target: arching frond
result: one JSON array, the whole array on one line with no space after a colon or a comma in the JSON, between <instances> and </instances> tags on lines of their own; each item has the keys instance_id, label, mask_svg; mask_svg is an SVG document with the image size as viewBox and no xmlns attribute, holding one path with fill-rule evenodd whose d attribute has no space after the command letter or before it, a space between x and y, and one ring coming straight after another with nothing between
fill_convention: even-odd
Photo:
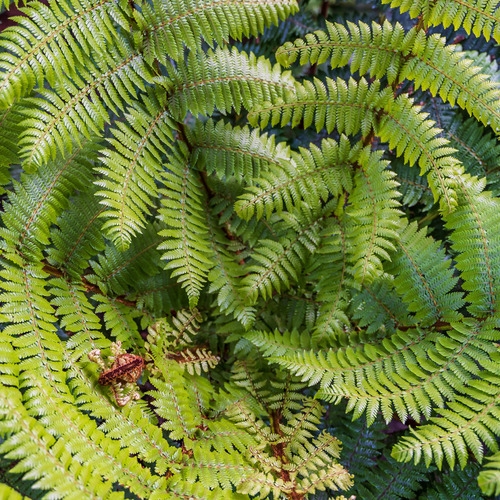
<instances>
[{"instance_id":1,"label":"arching frond","mask_svg":"<svg viewBox=\"0 0 500 500\"><path fill-rule=\"evenodd\" d=\"M200 173L194 170L190 163L186 145L177 143L176 147L169 156L168 171L163 172L162 179L165 188L161 190L163 196L161 200L162 206L159 211L159 217L167 227L158 233L162 238L162 242L158 249L164 251L161 258L168 261L165 268L173 270L172 274L186 291L191 307L196 305L202 288L213 265L213 251L210 247L209 238L209 233L204 213L205 207L204 200L206 196L200 178Z\"/></svg>"},{"instance_id":2,"label":"arching frond","mask_svg":"<svg viewBox=\"0 0 500 500\"><path fill-rule=\"evenodd\" d=\"M118 122L113 130L113 138L108 139L108 143L112 148L105 149L102 154L103 165L96 170L105 177L95 182L102 190L96 194L102 197L101 203L107 207L101 216L106 218L103 228L115 244L121 250L126 250L134 236L142 231L146 224L146 215L150 214L149 208L153 203L151 199L159 195L156 180L159 176L166 150L173 141L173 132L175 125L170 119L166 108L164 92L159 91L152 92L142 98L142 104L133 109L129 109L125 116L126 122Z\"/></svg>"},{"instance_id":3,"label":"arching frond","mask_svg":"<svg viewBox=\"0 0 500 500\"><path fill-rule=\"evenodd\" d=\"M257 130L246 127L234 127L229 123L220 120L216 122L210 119L206 122L196 121L194 128L189 130L188 136L192 149L192 162L198 169L203 170L210 174L214 174L221 179L235 178L240 182L250 183L262 173L289 164L290 160L290 154L289 147L284 143L276 143L274 137L266 134L259 134Z\"/></svg>"},{"instance_id":4,"label":"arching frond","mask_svg":"<svg viewBox=\"0 0 500 500\"><path fill-rule=\"evenodd\" d=\"M257 58L253 53L249 55L234 48L232 50L218 48L205 54L190 53L186 62L175 67L168 62L167 67L169 77L160 81L167 91L169 111L176 120L182 121L189 110L192 114L211 115L215 108L225 115L233 109L238 113L243 109L249 110L255 107L259 102L279 99L294 92L294 79L289 72L282 72L279 65L272 66L266 58Z\"/></svg>"},{"instance_id":5,"label":"arching frond","mask_svg":"<svg viewBox=\"0 0 500 500\"><path fill-rule=\"evenodd\" d=\"M183 58L185 46L191 51L202 51L202 39L213 48L215 42L220 45L228 43L231 39L240 40L244 37L255 36L263 32L265 27L279 22L292 13L296 12L298 8L295 0L288 0L277 2L271 2L264 0L246 0L242 2L195 0L165 2L161 0L153 0L152 4L146 3L142 5L143 10L140 19L140 24L143 31L143 42L145 55L150 62L156 59L163 63L168 56L178 61ZM246 14L252 12L251 17Z\"/></svg>"},{"instance_id":6,"label":"arching frond","mask_svg":"<svg viewBox=\"0 0 500 500\"><path fill-rule=\"evenodd\" d=\"M79 67L79 74L71 81L65 78L64 85L57 83L52 90L40 90L41 98L30 98L31 108L23 125L26 129L20 138L21 152L28 167L36 166L46 163L50 158L54 159L57 151L72 153L74 140L79 141L80 134L87 138L92 134L100 135L105 123L109 123L109 112L124 108L125 104L135 100L138 89L144 90L144 82L151 78L144 64L142 55L123 39L103 55L96 55L91 63Z\"/></svg>"},{"instance_id":7,"label":"arching frond","mask_svg":"<svg viewBox=\"0 0 500 500\"><path fill-rule=\"evenodd\" d=\"M457 203L452 178L463 170L451 154L453 150L447 146L447 140L438 137L439 131L431 120L426 119L427 115L406 96L401 94L396 100L389 89L379 90L379 82L370 85L363 79L358 83L351 79L348 83L338 78L336 82L326 78L326 85L317 79L304 85L296 84L296 94L288 94L285 98L272 101L263 105L249 113L249 119L254 125L258 123L263 127L270 122L273 126L279 124L296 126L303 122L304 127L315 126L317 131L325 127L329 133L335 129L340 133L351 135L359 133L366 137L371 131L411 165L418 161L422 174L428 173L429 183L436 199L440 199L441 208L445 213L453 210Z\"/></svg>"},{"instance_id":8,"label":"arching frond","mask_svg":"<svg viewBox=\"0 0 500 500\"><path fill-rule=\"evenodd\" d=\"M426 0L420 0L416 1L408 0L383 0L383 3L391 3L391 7L399 7L402 13L408 11L412 18L422 15L424 24L436 26L441 24L445 27L452 25L457 30L462 26L468 34L473 33L477 38L482 34L488 41L492 36L497 42L500 41L500 16L498 12L498 4L496 0L440 0L430 3Z\"/></svg>"},{"instance_id":9,"label":"arching frond","mask_svg":"<svg viewBox=\"0 0 500 500\"><path fill-rule=\"evenodd\" d=\"M347 22L348 30L344 25L327 23L327 32L318 31L294 42L285 44L277 52L278 62L287 67L299 58L301 65L307 62L320 63L329 60L332 67L350 66L351 73L357 71L362 75L367 73L378 80L387 75L389 84L398 83L406 79L412 80L416 88L429 89L432 95L438 95L453 106L456 103L486 125L490 123L496 128L500 126L500 90L497 83L488 78L469 58L454 45L446 45L444 38L440 38L438 34L427 36L425 31L413 28L407 33L400 24L392 25L386 20L382 26L373 22L371 27L362 22L356 24Z\"/></svg>"},{"instance_id":10,"label":"arching frond","mask_svg":"<svg viewBox=\"0 0 500 500\"><path fill-rule=\"evenodd\" d=\"M4 109L31 91L35 85L42 87L45 79L53 86L57 81L65 79L63 75L74 75L77 61L87 59L90 50L100 50L103 55L109 46L116 42L116 27L112 25L116 22L128 31L128 24L123 9L129 12L130 7L127 2L111 0L51 0L48 6L38 2L30 2L29 6L21 10L26 15L17 18L18 25L3 31L0 40L0 46L4 49L0 56L0 67L2 74L0 85L0 107Z\"/></svg>"}]
</instances>

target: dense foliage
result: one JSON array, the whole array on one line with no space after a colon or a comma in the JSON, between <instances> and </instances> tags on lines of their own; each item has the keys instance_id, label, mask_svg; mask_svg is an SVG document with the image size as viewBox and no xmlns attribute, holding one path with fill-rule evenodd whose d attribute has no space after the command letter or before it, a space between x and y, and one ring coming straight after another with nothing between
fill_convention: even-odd
<instances>
[{"instance_id":1,"label":"dense foliage","mask_svg":"<svg viewBox=\"0 0 500 500\"><path fill-rule=\"evenodd\" d=\"M359 498L477 499L500 494L500 145L500 93L496 43L500 41L500 3L493 0L395 0L389 5L320 3L283 0L0 0L0 8L19 8L22 15L0 33L0 179L2 202L0 233L0 381L0 498L148 499Z\"/></svg>"}]
</instances>

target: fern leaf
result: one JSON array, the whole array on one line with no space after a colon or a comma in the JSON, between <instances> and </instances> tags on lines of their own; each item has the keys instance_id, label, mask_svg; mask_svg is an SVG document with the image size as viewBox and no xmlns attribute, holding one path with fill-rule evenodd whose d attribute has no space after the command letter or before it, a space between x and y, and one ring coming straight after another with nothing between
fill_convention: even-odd
<instances>
[{"instance_id":1,"label":"fern leaf","mask_svg":"<svg viewBox=\"0 0 500 500\"><path fill-rule=\"evenodd\" d=\"M292 163L279 165L282 168L274 168L252 182L255 186L248 187L245 193L241 195L235 205L235 212L241 217L248 221L254 214L259 220L265 212L267 219L274 212L281 213L284 208L291 211L304 200L310 207L319 206L321 202L327 201L330 195L337 198L343 191L352 192L352 176L353 164L359 159L359 151L352 147L346 136L342 136L338 144L332 140L324 140L321 145L321 149L312 144L308 150L301 147L300 154L292 153Z\"/></svg>"},{"instance_id":2,"label":"fern leaf","mask_svg":"<svg viewBox=\"0 0 500 500\"><path fill-rule=\"evenodd\" d=\"M186 62L175 67L167 62L168 78L160 81L167 91L169 109L174 119L182 121L189 110L194 116L199 114L210 116L215 108L225 115L233 109L238 113L243 109L250 110L263 100L272 100L282 98L295 90L293 78L289 72L282 72L278 64L273 67L266 58L258 58L253 54L248 55L243 52L238 52L235 47L231 50L218 48L214 51L209 50L206 55L190 53Z\"/></svg>"},{"instance_id":3,"label":"fern leaf","mask_svg":"<svg viewBox=\"0 0 500 500\"><path fill-rule=\"evenodd\" d=\"M40 262L43 246L49 245L50 227L56 220L58 216L68 204L68 199L75 189L81 189L89 186L92 181L92 161L95 157L95 145L88 144L80 148L70 157L65 160L60 158L56 161L40 168L36 173L24 175L20 184L16 183L13 192L9 193L9 203L4 205L3 223L5 227L0 230L9 251L18 250L28 257L33 257Z\"/></svg>"},{"instance_id":4,"label":"fern leaf","mask_svg":"<svg viewBox=\"0 0 500 500\"><path fill-rule=\"evenodd\" d=\"M166 4L161 0L154 0L152 4L144 3L140 21L145 30L143 43L146 57L149 62L158 59L163 63L166 57L170 57L177 61L181 60L184 53L184 46L193 52L202 50L202 40L206 42L213 48L213 41L220 45L226 45L230 39L240 40L244 37L255 36L264 31L264 27L278 22L298 10L296 0L288 0L280 2L270 2L263 0L247 0L240 2L218 0L214 2L209 2L205 0L190 0L183 2L179 0L175 0ZM252 15L247 15L250 10Z\"/></svg>"},{"instance_id":5,"label":"fern leaf","mask_svg":"<svg viewBox=\"0 0 500 500\"><path fill-rule=\"evenodd\" d=\"M329 133L336 129L340 133L353 135L359 132L365 137L372 131L392 148L398 156L404 156L405 161L412 165L418 161L422 175L428 173L429 183L436 199L440 199L441 208L445 213L452 211L457 204L453 178L462 172L462 166L450 155L453 151L447 145L447 141L438 137L439 131L431 120L426 120L427 115L420 112L420 108L413 105L413 100L402 94L395 100L388 87L380 92L378 81L370 85L363 79L358 84L352 79L347 83L340 79L336 82L326 78L326 87L321 81L317 80L296 85L296 94L289 94L284 98L265 103L249 113L248 118L253 125L259 123L263 128L270 120L273 127L279 123L284 126L291 122L291 126L296 126L303 121L304 128L314 124L318 132L325 127Z\"/></svg>"},{"instance_id":6,"label":"fern leaf","mask_svg":"<svg viewBox=\"0 0 500 500\"><path fill-rule=\"evenodd\" d=\"M497 229L499 222L498 199L492 197L490 192L483 192L485 181L467 175L458 180L457 192L459 196L459 203L456 214L450 214L447 220L447 227L453 231L451 236L453 249L458 252L457 258L457 267L461 272L461 277L464 281L463 287L468 293L465 300L470 303L469 310L472 314L479 317L492 314L497 310L498 292L499 283L498 278L500 260L500 255L497 249L498 233Z\"/></svg>"},{"instance_id":7,"label":"fern leaf","mask_svg":"<svg viewBox=\"0 0 500 500\"><path fill-rule=\"evenodd\" d=\"M41 98L29 98L30 109L23 124L26 128L20 139L21 153L28 167L35 166L46 163L50 158L54 159L57 151L72 153L74 139L78 141L81 134L88 139L92 134L100 134L105 124L109 122L109 108L113 111L124 108L124 104L136 100L137 89L144 90L144 82L150 80L141 55L132 49L130 45L123 40L120 44L116 43L105 56L95 57L93 65L88 64L80 69L79 74L72 82L65 78L64 85L56 85L53 90L40 90Z\"/></svg>"},{"instance_id":8,"label":"fern leaf","mask_svg":"<svg viewBox=\"0 0 500 500\"><path fill-rule=\"evenodd\" d=\"M169 166L170 172L163 172L163 183L166 187L160 191L164 197L161 201L162 207L159 211L159 218L167 225L168 229L164 229L158 234L164 239L158 249L163 250L162 259L170 261L166 264L166 269L173 269L172 274L187 292L191 308L197 304L200 292L213 265L213 253L210 247L208 230L204 214L204 192L198 173L193 171L189 162L187 148L178 144L169 157L170 162Z\"/></svg>"},{"instance_id":9,"label":"fern leaf","mask_svg":"<svg viewBox=\"0 0 500 500\"><path fill-rule=\"evenodd\" d=\"M351 72L358 71L361 75L368 73L377 80L387 74L388 84L398 83L406 79L413 80L416 88L429 89L432 95L439 95L443 101L449 102L452 106L456 103L485 124L492 123L496 129L500 124L500 108L499 102L500 91L497 84L480 73L481 68L474 66L471 60L455 46L446 46L444 38L440 38L438 34L427 36L425 31L413 28L407 34L399 23L393 26L386 20L382 26L373 22L371 27L361 21L357 24L347 23L348 29L340 24L327 23L327 33L318 31L294 42L286 44L277 51L277 59L283 66L288 66L298 58L303 66L306 62L321 63L329 59L331 66L335 68L349 65Z\"/></svg>"},{"instance_id":10,"label":"fern leaf","mask_svg":"<svg viewBox=\"0 0 500 500\"><path fill-rule=\"evenodd\" d=\"M500 460L500 451L491 456L486 458L489 462L485 468L479 473L478 479L478 483L480 487L482 492L486 495L491 496L496 496L500 494Z\"/></svg>"},{"instance_id":11,"label":"fern leaf","mask_svg":"<svg viewBox=\"0 0 500 500\"><path fill-rule=\"evenodd\" d=\"M290 162L290 154L289 147L284 143L275 143L275 138L266 134L259 135L257 130L246 127L234 127L230 124L220 120L216 122L210 119L206 122L196 121L194 128L189 130L188 138L192 148L192 162L198 169L203 170L210 174L214 174L221 179L235 178L239 182L250 182L261 174L275 168L280 168Z\"/></svg>"},{"instance_id":12,"label":"fern leaf","mask_svg":"<svg viewBox=\"0 0 500 500\"><path fill-rule=\"evenodd\" d=\"M242 291L245 301L251 305L255 304L259 296L266 298L271 297L275 289L278 293L289 288L292 282L295 282L309 254L315 251L319 242L318 232L320 220L328 213L329 207L314 211L304 207L300 215L289 214L286 218L287 226L294 228L290 235L285 232L277 241L267 239L260 242L260 246L255 249L252 255L254 262L247 267L248 274L242 281Z\"/></svg>"},{"instance_id":13,"label":"fern leaf","mask_svg":"<svg viewBox=\"0 0 500 500\"><path fill-rule=\"evenodd\" d=\"M89 259L105 249L105 244L101 229L101 224L99 218L104 209L100 207L92 189L90 189L85 193L81 193L72 199L72 206L58 218L57 224L59 228L52 230L50 236L54 246L48 249L49 261L66 272L74 279L79 278L84 270L88 267Z\"/></svg>"},{"instance_id":14,"label":"fern leaf","mask_svg":"<svg viewBox=\"0 0 500 500\"><path fill-rule=\"evenodd\" d=\"M453 274L451 267L451 261L446 259L444 250L440 248L440 244L427 236L425 228L419 231L416 223L411 223L400 235L398 253L393 256L392 265L387 270L395 276L394 281L395 288L408 306L408 310L415 313L415 319L423 326L431 325L439 320L450 322L455 321L460 318L459 310L464 303L461 292L452 292L458 280Z\"/></svg>"},{"instance_id":15,"label":"fern leaf","mask_svg":"<svg viewBox=\"0 0 500 500\"><path fill-rule=\"evenodd\" d=\"M103 166L96 169L105 177L95 183L103 189L96 194L104 198L100 202L107 207L102 216L107 219L102 228L120 250L127 250L134 235L142 231L146 224L146 215L150 214L149 207L153 204L152 199L158 195L158 189L155 180L159 175L166 146L173 142L172 130L175 126L168 116L164 101L164 97L161 92L150 92L148 96L142 96L143 105L130 110L126 116L126 123L117 123L117 127L113 130L114 137L107 142L114 148L104 149L102 158Z\"/></svg>"},{"instance_id":16,"label":"fern leaf","mask_svg":"<svg viewBox=\"0 0 500 500\"><path fill-rule=\"evenodd\" d=\"M94 272L86 276L89 281L98 285L104 294L109 294L123 295L134 289L135 283L146 275L154 275L160 267L160 255L156 248L162 240L158 235L157 228L150 223L145 229L141 238L133 240L128 250L121 252L112 245L107 245L103 254L99 254L98 260L89 262Z\"/></svg>"},{"instance_id":17,"label":"fern leaf","mask_svg":"<svg viewBox=\"0 0 500 500\"><path fill-rule=\"evenodd\" d=\"M391 7L398 7L402 13L408 11L412 18L423 15L424 26L432 25L437 26L442 24L445 28L453 24L456 31L462 26L469 35L471 32L477 37L483 35L488 41L492 36L498 43L500 40L500 31L499 24L500 18L498 12L498 4L496 0L488 0L479 2L476 0L454 0L448 1L442 0L438 0L430 4L425 0L420 0L416 2L409 0L383 0L383 3L391 3Z\"/></svg>"},{"instance_id":18,"label":"fern leaf","mask_svg":"<svg viewBox=\"0 0 500 500\"><path fill-rule=\"evenodd\" d=\"M0 107L4 109L31 91L35 85L42 89L45 78L52 87L57 80L64 80L64 74L74 75L77 61L85 59L91 48L109 47L116 36L113 20L118 21L127 32L127 22L121 9L127 3L110 0L93 0L89 2L82 0L52 0L49 6L36 2L21 10L26 15L17 19L18 25L2 32L0 43L3 49L0 58L0 68L3 74L0 85Z\"/></svg>"},{"instance_id":19,"label":"fern leaf","mask_svg":"<svg viewBox=\"0 0 500 500\"><path fill-rule=\"evenodd\" d=\"M348 234L347 243L353 250L349 260L354 264L351 270L355 280L361 284L365 283L369 284L382 273L384 260L391 260L389 252L395 249L393 241L398 239L399 218L402 213L398 208L400 203L395 199L400 195L396 190L397 184L393 179L394 173L386 169L387 164L380 160L381 154L369 153L369 147L361 151L357 160L358 166L354 178L354 186L348 197L350 205L345 210L347 218L346 223Z\"/></svg>"}]
</instances>

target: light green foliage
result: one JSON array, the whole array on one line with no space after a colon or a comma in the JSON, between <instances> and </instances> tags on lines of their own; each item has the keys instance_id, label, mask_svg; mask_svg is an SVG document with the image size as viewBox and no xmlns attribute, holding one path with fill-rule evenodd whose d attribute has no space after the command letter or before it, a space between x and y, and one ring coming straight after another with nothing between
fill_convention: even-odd
<instances>
[{"instance_id":1,"label":"light green foliage","mask_svg":"<svg viewBox=\"0 0 500 500\"><path fill-rule=\"evenodd\" d=\"M499 79L494 41L500 41L498 2L469 0L391 1L403 13L398 24L387 6L351 15L361 4L302 1L289 0L25 0L0 0L0 8L19 7L22 13L0 36L0 497L80 499L233 499L419 498L481 498L499 493L498 455L500 432L500 270ZM461 47L448 25L482 37L474 42L466 36Z\"/></svg>"}]
</instances>

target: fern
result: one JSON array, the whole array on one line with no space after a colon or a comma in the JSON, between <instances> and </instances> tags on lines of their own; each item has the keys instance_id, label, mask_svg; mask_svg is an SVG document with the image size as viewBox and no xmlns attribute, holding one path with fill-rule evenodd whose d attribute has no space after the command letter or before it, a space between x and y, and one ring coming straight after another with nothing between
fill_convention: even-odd
<instances>
[{"instance_id":1,"label":"fern","mask_svg":"<svg viewBox=\"0 0 500 500\"><path fill-rule=\"evenodd\" d=\"M0 498L274 499L373 498L481 498L499 492L496 465L500 431L498 363L499 321L498 157L499 98L495 40L499 41L497 2L395 0L373 8L372 2L332 6L328 3L263 0L60 0L0 1L0 9L20 9L0 35Z\"/></svg>"}]
</instances>

